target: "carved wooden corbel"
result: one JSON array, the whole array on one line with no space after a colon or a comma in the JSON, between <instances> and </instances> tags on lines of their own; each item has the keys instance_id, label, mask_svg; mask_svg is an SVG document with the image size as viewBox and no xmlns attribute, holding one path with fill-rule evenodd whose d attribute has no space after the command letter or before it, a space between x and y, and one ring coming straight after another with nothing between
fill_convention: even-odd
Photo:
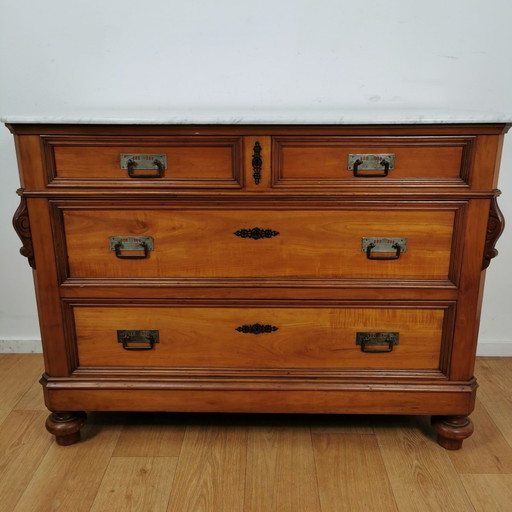
<instances>
[{"instance_id":1,"label":"carved wooden corbel","mask_svg":"<svg viewBox=\"0 0 512 512\"><path fill-rule=\"evenodd\" d=\"M483 270L489 266L491 259L497 256L498 252L495 246L504 229L505 223L503 215L499 208L496 197L493 197L491 201L487 230L482 269Z\"/></svg>"},{"instance_id":2,"label":"carved wooden corbel","mask_svg":"<svg viewBox=\"0 0 512 512\"><path fill-rule=\"evenodd\" d=\"M30 227L27 204L26 198L22 196L20 203L13 217L13 225L15 230L23 244L20 249L20 253L27 258L30 266L35 269L35 262Z\"/></svg>"}]
</instances>

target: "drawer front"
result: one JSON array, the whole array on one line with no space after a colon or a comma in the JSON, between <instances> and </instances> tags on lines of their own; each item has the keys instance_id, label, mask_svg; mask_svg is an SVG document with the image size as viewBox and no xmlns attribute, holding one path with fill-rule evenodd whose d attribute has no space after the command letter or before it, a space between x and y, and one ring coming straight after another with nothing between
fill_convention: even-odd
<instances>
[{"instance_id":1,"label":"drawer front","mask_svg":"<svg viewBox=\"0 0 512 512\"><path fill-rule=\"evenodd\" d=\"M439 369L440 357L446 308L396 307L340 307L334 308L196 307L98 307L76 306L74 312L79 366L113 366L235 368L346 368L405 369ZM364 346L365 350L377 350L381 352L364 352L356 342L357 333L391 332L398 338L390 353L388 344ZM153 331L153 342L143 343L138 331Z\"/></svg>"},{"instance_id":2,"label":"drawer front","mask_svg":"<svg viewBox=\"0 0 512 512\"><path fill-rule=\"evenodd\" d=\"M260 280L265 278L332 279L384 279L445 280L449 277L455 214L455 209L395 209L389 208L369 210L220 210L80 209L63 209L69 278L239 278ZM367 237L406 240L406 250L397 255L395 247L384 253L363 251L363 239ZM111 237L130 238L135 241L149 236L154 248L146 252L121 249L118 254L110 243Z\"/></svg>"},{"instance_id":3,"label":"drawer front","mask_svg":"<svg viewBox=\"0 0 512 512\"><path fill-rule=\"evenodd\" d=\"M231 187L240 188L242 181L242 137L199 137L127 138L102 140L86 138L80 139L43 138L47 158L48 180L51 186L75 186L81 182L86 186L105 187L117 186L126 187L142 186L199 187Z\"/></svg>"},{"instance_id":4,"label":"drawer front","mask_svg":"<svg viewBox=\"0 0 512 512\"><path fill-rule=\"evenodd\" d=\"M374 138L328 137L274 137L273 142L273 186L306 186L310 187L346 185L361 186L415 186L419 184L452 186L457 185L468 186L472 139L463 137L459 138Z\"/></svg>"}]
</instances>

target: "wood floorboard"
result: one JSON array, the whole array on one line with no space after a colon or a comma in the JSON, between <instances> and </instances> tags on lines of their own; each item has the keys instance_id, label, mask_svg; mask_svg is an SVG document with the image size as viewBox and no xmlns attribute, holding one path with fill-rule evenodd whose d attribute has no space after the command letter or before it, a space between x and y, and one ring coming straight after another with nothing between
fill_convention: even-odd
<instances>
[{"instance_id":1,"label":"wood floorboard","mask_svg":"<svg viewBox=\"0 0 512 512\"><path fill-rule=\"evenodd\" d=\"M74 445L65 447L52 443L17 505L13 510L17 512L86 512L90 511L119 436L121 427L117 422L109 426L106 415L100 415L101 422L95 423L93 417L82 430L82 441ZM44 430L43 422L39 422L39 429Z\"/></svg>"},{"instance_id":2,"label":"wood floorboard","mask_svg":"<svg viewBox=\"0 0 512 512\"><path fill-rule=\"evenodd\" d=\"M313 434L313 442L322 512L364 512L376 510L384 512L393 512L397 510L391 487L376 438L372 436L357 434Z\"/></svg>"},{"instance_id":3,"label":"wood floorboard","mask_svg":"<svg viewBox=\"0 0 512 512\"><path fill-rule=\"evenodd\" d=\"M110 461L92 506L91 512L141 512L145 511L158 512L166 512L177 462L177 458L165 457L137 457L113 457Z\"/></svg>"},{"instance_id":4,"label":"wood floorboard","mask_svg":"<svg viewBox=\"0 0 512 512\"><path fill-rule=\"evenodd\" d=\"M248 436L247 467L245 481L245 501L244 512L294 512L298 511L321 512L313 449L310 430L308 426L284 424L276 424L250 427Z\"/></svg>"},{"instance_id":5,"label":"wood floorboard","mask_svg":"<svg viewBox=\"0 0 512 512\"><path fill-rule=\"evenodd\" d=\"M476 426L474 434L464 441L463 446L461 450L447 452L456 470L459 474L468 473L477 473L491 474L495 473L512 474L512 448L507 442L502 433L490 416L481 400L477 399L475 409L471 416L472 420Z\"/></svg>"},{"instance_id":6,"label":"wood floorboard","mask_svg":"<svg viewBox=\"0 0 512 512\"><path fill-rule=\"evenodd\" d=\"M483 403L490 416L510 446L512 447L512 358L494 358L477 358L477 362L475 372L480 385L477 394L481 403Z\"/></svg>"},{"instance_id":7,"label":"wood floorboard","mask_svg":"<svg viewBox=\"0 0 512 512\"><path fill-rule=\"evenodd\" d=\"M44 430L44 422L47 414L39 411L12 411L7 417L0 427L0 511L12 512L18 501L25 491L44 456L53 445L53 440Z\"/></svg>"},{"instance_id":8,"label":"wood floorboard","mask_svg":"<svg viewBox=\"0 0 512 512\"><path fill-rule=\"evenodd\" d=\"M463 474L461 478L474 507L477 512L507 512L512 510L512 475L486 474Z\"/></svg>"},{"instance_id":9,"label":"wood floorboard","mask_svg":"<svg viewBox=\"0 0 512 512\"><path fill-rule=\"evenodd\" d=\"M0 393L0 410L12 410L20 399L21 399L43 372L43 360L41 354L1 354L0 363L0 373L2 380L2 385Z\"/></svg>"},{"instance_id":10,"label":"wood floorboard","mask_svg":"<svg viewBox=\"0 0 512 512\"><path fill-rule=\"evenodd\" d=\"M190 415L177 415L169 413L135 413L127 416L127 420L123 428L115 449L113 456L134 457L179 457L186 428L186 422Z\"/></svg>"},{"instance_id":11,"label":"wood floorboard","mask_svg":"<svg viewBox=\"0 0 512 512\"><path fill-rule=\"evenodd\" d=\"M244 503L244 490L247 450L247 428L243 425L232 425L227 424L194 425L187 428L177 467L169 505L168 512L216 512L243 511Z\"/></svg>"},{"instance_id":12,"label":"wood floorboard","mask_svg":"<svg viewBox=\"0 0 512 512\"><path fill-rule=\"evenodd\" d=\"M41 354L0 354L0 373L5 384L0 392L0 512L97 512L104 511L179 512L358 512L418 511L497 512L512 510L512 358L478 358L475 372L480 384L476 408L472 416L476 431L457 452L446 451L437 445L428 417L392 416L192 414L150 413L91 413L84 429L82 443L67 447L59 447L43 426L46 416L39 379L43 363Z\"/></svg>"},{"instance_id":13,"label":"wood floorboard","mask_svg":"<svg viewBox=\"0 0 512 512\"><path fill-rule=\"evenodd\" d=\"M14 407L14 410L35 410L48 411L44 403L44 400L42 387L39 381L40 379L40 374L28 389L21 397Z\"/></svg>"},{"instance_id":14,"label":"wood floorboard","mask_svg":"<svg viewBox=\"0 0 512 512\"><path fill-rule=\"evenodd\" d=\"M389 420L385 419L380 425L376 426L376 435L393 492L399 511L404 512L441 510L445 512L473 511L473 507L456 471L446 450L433 443L433 439L428 437L429 425L426 417L401 417Z\"/></svg>"},{"instance_id":15,"label":"wood floorboard","mask_svg":"<svg viewBox=\"0 0 512 512\"><path fill-rule=\"evenodd\" d=\"M7 417L11 411L8 409L0 409L0 426L2 425L4 421Z\"/></svg>"}]
</instances>

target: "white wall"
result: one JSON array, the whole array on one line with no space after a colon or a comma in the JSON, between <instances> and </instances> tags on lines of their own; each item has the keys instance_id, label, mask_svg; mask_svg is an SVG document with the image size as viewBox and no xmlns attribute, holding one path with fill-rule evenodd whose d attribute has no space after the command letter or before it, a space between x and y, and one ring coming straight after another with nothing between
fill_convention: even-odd
<instances>
[{"instance_id":1,"label":"white wall","mask_svg":"<svg viewBox=\"0 0 512 512\"><path fill-rule=\"evenodd\" d=\"M193 0L74 0L31 0L2 0L0 12L0 114L64 114L75 110L97 112L117 110L120 115L147 109L267 110L286 109L299 113L312 109L339 109L359 107L371 109L470 109L512 112L512 29L512 4L509 0L431 0L424 2L405 0L316 0L203 1ZM17 254L19 244L9 221L17 204L17 180L14 150L10 134L2 127L0 131L0 166L2 182L0 204L0 285L0 339L38 339L38 332L30 272L26 261ZM493 261L488 272L481 330L481 350L512 355L512 316L510 308L512 283L512 230L508 230L499 242L500 257ZM505 145L500 185L505 194L501 202L506 217L512 220L512 132Z\"/></svg>"}]
</instances>

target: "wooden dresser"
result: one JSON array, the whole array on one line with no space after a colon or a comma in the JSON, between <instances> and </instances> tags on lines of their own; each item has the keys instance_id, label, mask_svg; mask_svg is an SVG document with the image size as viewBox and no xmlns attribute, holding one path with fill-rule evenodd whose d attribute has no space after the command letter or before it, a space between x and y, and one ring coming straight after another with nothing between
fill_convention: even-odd
<instances>
[{"instance_id":1,"label":"wooden dresser","mask_svg":"<svg viewBox=\"0 0 512 512\"><path fill-rule=\"evenodd\" d=\"M378 125L90 125L9 123L15 137L21 178L21 202L13 223L23 242L22 252L34 270L46 369L41 381L50 414L46 426L62 446L76 442L88 411L194 411L430 415L441 446L457 450L474 429L468 417L473 409L477 384L473 374L485 269L496 254L494 246L504 226L495 190L505 123Z\"/></svg>"}]
</instances>

